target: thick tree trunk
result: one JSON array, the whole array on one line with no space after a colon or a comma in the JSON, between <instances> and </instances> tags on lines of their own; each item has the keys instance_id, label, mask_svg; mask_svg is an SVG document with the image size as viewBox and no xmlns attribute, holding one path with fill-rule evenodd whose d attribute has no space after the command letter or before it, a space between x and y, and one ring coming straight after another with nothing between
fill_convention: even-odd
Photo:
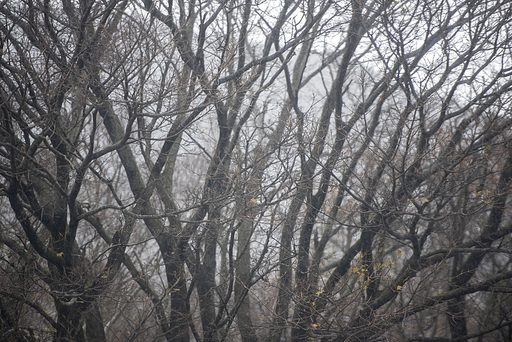
<instances>
[{"instance_id":1,"label":"thick tree trunk","mask_svg":"<svg viewBox=\"0 0 512 342\"><path fill-rule=\"evenodd\" d=\"M105 342L107 341L106 337L102 318L101 313L99 309L98 304L93 304L89 309L86 314L86 334L87 342Z\"/></svg>"},{"instance_id":2,"label":"thick tree trunk","mask_svg":"<svg viewBox=\"0 0 512 342\"><path fill-rule=\"evenodd\" d=\"M77 306L76 302L72 304L70 302L62 303L56 300L55 302L57 310L57 327L55 335L55 342L85 342L85 335L82 327L83 317L83 311Z\"/></svg>"},{"instance_id":3,"label":"thick tree trunk","mask_svg":"<svg viewBox=\"0 0 512 342\"><path fill-rule=\"evenodd\" d=\"M251 310L250 301L248 295L248 290L251 285L251 265L250 261L251 257L250 240L252 233L252 221L247 220L243 222L238 230L238 243L237 258L235 288L235 303L241 303L237 313L237 320L242 340L242 342L256 342L258 341L251 317Z\"/></svg>"}]
</instances>

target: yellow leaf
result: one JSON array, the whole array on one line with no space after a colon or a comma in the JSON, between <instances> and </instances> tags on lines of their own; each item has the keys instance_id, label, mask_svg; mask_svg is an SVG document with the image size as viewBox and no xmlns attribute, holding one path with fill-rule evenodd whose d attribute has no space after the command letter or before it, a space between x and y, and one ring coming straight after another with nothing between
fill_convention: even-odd
<instances>
[{"instance_id":1,"label":"yellow leaf","mask_svg":"<svg viewBox=\"0 0 512 342\"><path fill-rule=\"evenodd\" d=\"M398 285L397 288L397 289L399 292L402 288L402 286Z\"/></svg>"},{"instance_id":2,"label":"yellow leaf","mask_svg":"<svg viewBox=\"0 0 512 342\"><path fill-rule=\"evenodd\" d=\"M62 257L64 253L62 252L56 254L58 258L59 257Z\"/></svg>"},{"instance_id":3,"label":"yellow leaf","mask_svg":"<svg viewBox=\"0 0 512 342\"><path fill-rule=\"evenodd\" d=\"M316 294L316 295L320 295L321 294L325 291L323 290L319 290L321 291L317 291Z\"/></svg>"},{"instance_id":4,"label":"yellow leaf","mask_svg":"<svg viewBox=\"0 0 512 342\"><path fill-rule=\"evenodd\" d=\"M252 198L251 201L253 204L258 204L258 200L256 198Z\"/></svg>"},{"instance_id":5,"label":"yellow leaf","mask_svg":"<svg viewBox=\"0 0 512 342\"><path fill-rule=\"evenodd\" d=\"M489 145L487 145L486 148L487 150L491 150L491 146Z\"/></svg>"}]
</instances>

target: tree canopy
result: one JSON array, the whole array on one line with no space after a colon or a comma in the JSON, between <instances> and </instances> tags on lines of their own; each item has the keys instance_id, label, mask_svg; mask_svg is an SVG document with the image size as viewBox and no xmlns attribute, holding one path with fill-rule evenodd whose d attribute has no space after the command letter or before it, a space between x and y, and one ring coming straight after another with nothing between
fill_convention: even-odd
<instances>
[{"instance_id":1,"label":"tree canopy","mask_svg":"<svg viewBox=\"0 0 512 342\"><path fill-rule=\"evenodd\" d=\"M332 0L283 1L213 0L18 0L0 4L0 329L1 341L243 341L510 341L512 332L512 2L497 0L452 1Z\"/></svg>"}]
</instances>

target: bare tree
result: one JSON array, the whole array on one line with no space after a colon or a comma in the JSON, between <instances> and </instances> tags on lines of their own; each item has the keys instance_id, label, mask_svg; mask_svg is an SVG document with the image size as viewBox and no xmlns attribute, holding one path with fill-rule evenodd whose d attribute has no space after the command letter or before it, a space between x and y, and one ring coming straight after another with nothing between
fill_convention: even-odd
<instances>
[{"instance_id":1,"label":"bare tree","mask_svg":"<svg viewBox=\"0 0 512 342\"><path fill-rule=\"evenodd\" d=\"M0 144L1 210L0 328L6 340L107 341L282 341L326 340L344 341L467 341L477 338L511 339L511 258L512 115L511 3L504 1L319 1L295 2L110 0L58 1L41 0L4 3L0 8L1 50L0 54L1 136Z\"/></svg>"}]
</instances>

